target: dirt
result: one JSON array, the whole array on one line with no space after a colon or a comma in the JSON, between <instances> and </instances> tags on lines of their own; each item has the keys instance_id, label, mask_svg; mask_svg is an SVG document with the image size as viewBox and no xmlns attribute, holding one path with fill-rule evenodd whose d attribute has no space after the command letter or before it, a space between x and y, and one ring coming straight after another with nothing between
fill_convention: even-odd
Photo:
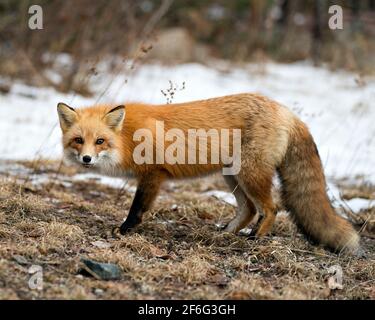
<instances>
[{"instance_id":1,"label":"dirt","mask_svg":"<svg viewBox=\"0 0 375 320\"><path fill-rule=\"evenodd\" d=\"M214 176L186 181L174 181L165 184L152 210L146 213L142 224L128 235L117 238L112 235L111 228L118 227L126 216L132 200L135 181L124 181L124 188L115 188L98 183L94 178L81 181L74 180L75 171L53 162L34 162L4 163L0 166L0 299L375 299L375 235L373 226L375 215L375 206L356 215L354 223L362 227L362 244L367 256L362 258L334 254L308 242L285 214L280 214L271 234L263 239L251 240L245 235L234 235L221 231L218 225L227 222L234 214L236 208L213 197L205 196L205 192L211 190L228 190L220 176ZM112 281L99 280L81 272L81 258L118 265L122 271L120 280ZM375 189L371 186L351 186L344 190L346 195L361 194L373 200ZM31 289L29 283L33 274L28 272L32 265L40 266L42 283L38 289ZM333 268L336 272L336 276L329 272ZM342 284L339 276L342 269Z\"/></svg>"}]
</instances>

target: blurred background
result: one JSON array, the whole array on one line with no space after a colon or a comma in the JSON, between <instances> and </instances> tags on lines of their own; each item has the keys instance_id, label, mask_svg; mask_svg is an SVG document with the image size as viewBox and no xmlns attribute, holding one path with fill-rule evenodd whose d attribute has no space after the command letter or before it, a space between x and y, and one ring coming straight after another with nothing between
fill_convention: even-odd
<instances>
[{"instance_id":1,"label":"blurred background","mask_svg":"<svg viewBox=\"0 0 375 320\"><path fill-rule=\"evenodd\" d=\"M180 102L242 92L257 92L271 97L293 109L309 125L320 149L328 174L341 177L359 175L367 180L375 179L374 130L372 123L375 116L374 102L375 42L375 0L300 1L296 0L139 0L113 0L109 1L69 0L0 0L0 134L8 143L0 148L3 159L57 158L61 155L60 135L55 110L56 103L62 101L76 107L99 103L121 103L131 100L153 103ZM336 12L329 12L334 4L342 9L342 29L331 29L328 22ZM30 22L35 21L35 11L31 10L32 5L39 5L42 10L42 29L30 29Z\"/></svg>"},{"instance_id":2,"label":"blurred background","mask_svg":"<svg viewBox=\"0 0 375 320\"><path fill-rule=\"evenodd\" d=\"M363 73L373 73L375 69L375 0L339 0L335 1L315 0L302 1L294 0L163 0L119 0L103 1L75 0L58 1L0 0L0 74L12 78L18 78L37 86L52 86L60 91L67 92L73 90L83 94L90 94L85 84L85 74L94 73L93 62L101 60L103 56L114 55L130 59L156 60L166 64L191 62L208 63L211 58L226 59L236 62L263 62L270 59L281 62L292 62L309 59L317 65L327 63L331 69L342 68ZM50 54L67 53L74 60L68 69L57 70L60 79L49 77L42 72L55 62ZM332 5L341 5L344 12L344 30L330 30L327 22L330 16L327 9ZM43 9L43 30L29 30L28 25L28 7L38 3Z\"/></svg>"}]
</instances>

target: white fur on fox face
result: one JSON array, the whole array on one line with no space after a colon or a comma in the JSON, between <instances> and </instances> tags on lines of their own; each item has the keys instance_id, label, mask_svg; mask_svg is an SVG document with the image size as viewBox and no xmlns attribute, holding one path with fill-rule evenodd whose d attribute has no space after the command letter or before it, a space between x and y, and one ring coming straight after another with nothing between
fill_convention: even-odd
<instances>
[{"instance_id":1,"label":"white fur on fox face","mask_svg":"<svg viewBox=\"0 0 375 320\"><path fill-rule=\"evenodd\" d=\"M103 150L98 154L97 161L96 163L101 172L107 174L111 175L115 175L119 168L120 161L120 157L118 152L114 150L113 151Z\"/></svg>"},{"instance_id":2,"label":"white fur on fox face","mask_svg":"<svg viewBox=\"0 0 375 320\"><path fill-rule=\"evenodd\" d=\"M119 153L115 150L110 151L106 150L101 151L96 155L83 154L79 154L77 150L73 148L68 148L64 150L64 156L63 160L66 165L72 165L80 167L85 166L91 169L107 175L118 175L120 170L120 157ZM91 160L88 166L82 159L85 155L91 157Z\"/></svg>"},{"instance_id":3,"label":"white fur on fox face","mask_svg":"<svg viewBox=\"0 0 375 320\"><path fill-rule=\"evenodd\" d=\"M73 148L69 148L64 150L64 156L63 161L68 165L78 165L93 166L96 164L97 160L97 156L88 154L79 154L77 150ZM91 158L89 163L88 163L83 160L84 156L88 156Z\"/></svg>"}]
</instances>

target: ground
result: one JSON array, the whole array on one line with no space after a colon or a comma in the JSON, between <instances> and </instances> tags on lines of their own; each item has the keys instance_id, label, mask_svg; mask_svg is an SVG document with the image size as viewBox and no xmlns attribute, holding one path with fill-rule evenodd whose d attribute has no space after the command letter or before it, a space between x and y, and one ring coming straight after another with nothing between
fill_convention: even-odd
<instances>
[{"instance_id":1,"label":"ground","mask_svg":"<svg viewBox=\"0 0 375 320\"><path fill-rule=\"evenodd\" d=\"M105 59L98 64L96 60L87 62L98 70L86 80L92 95L88 98L72 92L62 93L50 88L35 87L0 76L0 80L10 84L9 92L0 94L0 136L3 142L0 146L0 299L52 299L65 298L80 299L135 298L254 299L258 298L283 299L375 299L375 207L375 142L374 110L375 77L314 66L309 62L286 64L271 63L238 64L222 61L207 61L207 65L189 64L166 66L158 63L135 65L122 62L114 71L112 59ZM112 227L118 227L126 216L135 190L135 182L92 175L60 166L58 161L62 155L61 135L56 110L57 102L64 102L76 108L97 103L124 103L138 101L149 103L183 102L241 92L256 92L267 96L289 107L307 124L317 145L328 181L328 193L336 210L349 218L361 232L362 244L367 254L365 259L339 256L308 243L285 214L280 213L271 235L261 240L249 240L246 235L234 235L222 232L219 226L227 222L234 215L233 198L220 176L166 183L151 212L147 213L142 224L132 234L119 238L112 238ZM97 280L80 272L82 258L117 264L122 270L121 281ZM28 283L33 274L28 272L32 265L43 267L43 290L30 290ZM56 76L56 70L72 63L68 55L58 55L56 61L58 65L49 69L47 75ZM331 267L343 270L342 289L332 289L341 285L329 271ZM36 161L40 158L54 160Z\"/></svg>"},{"instance_id":2,"label":"ground","mask_svg":"<svg viewBox=\"0 0 375 320\"><path fill-rule=\"evenodd\" d=\"M129 235L114 239L111 233L112 228L120 225L127 213L134 193L135 182L129 179L122 188L110 186L93 179L77 179L80 174L53 161L13 162L1 162L0 184L0 299L375 299L375 256L374 207L349 215L362 230L362 245L366 253L365 259L335 254L307 242L286 214L280 214L271 235L260 240L249 240L246 235L234 235L221 231L218 225L227 221L234 215L234 207L208 194L213 190L228 191L221 177L215 176L187 181L174 181L165 184L152 210L145 215L143 223ZM82 258L117 264L122 270L121 280L113 281L98 280L80 272ZM375 186L353 186L338 182L344 199L355 197L375 199ZM31 275L27 272L32 264L43 267L43 290L31 290L27 284ZM334 289L335 282L328 270L333 266L341 267L343 271L342 289Z\"/></svg>"}]
</instances>

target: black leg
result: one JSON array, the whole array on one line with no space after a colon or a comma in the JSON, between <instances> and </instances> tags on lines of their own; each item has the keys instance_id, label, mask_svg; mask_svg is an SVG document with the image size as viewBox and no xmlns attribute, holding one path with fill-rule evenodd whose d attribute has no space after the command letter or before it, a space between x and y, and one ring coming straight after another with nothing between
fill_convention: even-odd
<instances>
[{"instance_id":1,"label":"black leg","mask_svg":"<svg viewBox=\"0 0 375 320\"><path fill-rule=\"evenodd\" d=\"M153 201L156 197L161 183L164 179L164 175L156 172L148 175L140 180L127 218L120 228L120 233L123 235L133 228L141 222L143 213L147 211L151 206Z\"/></svg>"}]
</instances>

